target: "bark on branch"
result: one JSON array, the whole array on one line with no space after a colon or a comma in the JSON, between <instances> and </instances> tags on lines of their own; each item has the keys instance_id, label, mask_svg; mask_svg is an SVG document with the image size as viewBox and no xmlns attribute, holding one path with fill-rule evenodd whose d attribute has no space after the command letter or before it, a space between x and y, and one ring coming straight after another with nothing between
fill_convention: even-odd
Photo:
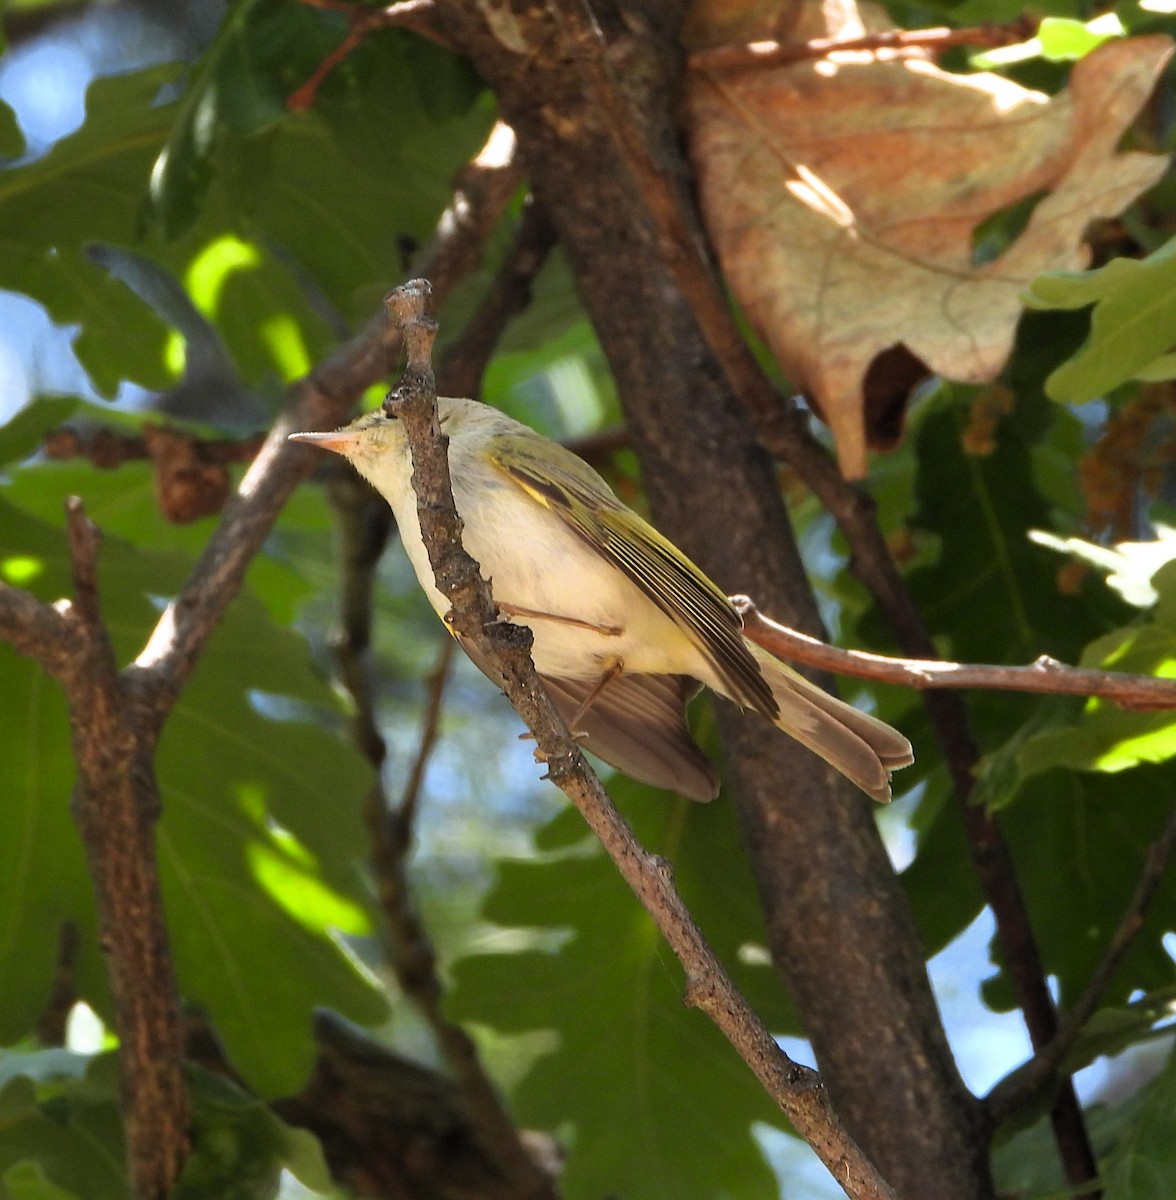
<instances>
[{"instance_id":1,"label":"bark on branch","mask_svg":"<svg viewBox=\"0 0 1176 1200\"><path fill-rule=\"evenodd\" d=\"M453 643L448 639L430 682L419 743L399 805L391 809L382 783L374 785L365 803L376 889L383 916L389 959L403 993L426 1020L454 1083L456 1103L461 1105L480 1150L514 1196L548 1200L556 1193L550 1174L536 1163L484 1066L469 1034L444 1014L442 981L434 947L414 902L408 872L424 770L437 735L443 689L453 655ZM384 758L384 743L379 733L365 656L370 640L374 572L392 520L388 505L349 470L333 490L337 515L344 531L343 628L335 644L342 677L355 702L354 734L357 744L378 769ZM527 203L514 244L472 319L448 351L443 368L446 394L466 395L476 391L498 338L511 317L528 301L530 281L552 245L551 228L533 203Z\"/></svg>"},{"instance_id":2,"label":"bark on branch","mask_svg":"<svg viewBox=\"0 0 1176 1200\"><path fill-rule=\"evenodd\" d=\"M531 631L499 620L489 586L461 545L460 522L454 506L445 439L437 420L435 383L429 357L436 327L425 315L428 284L418 281L392 293L389 304L404 329L408 360L405 376L388 400L403 423L411 447L421 529L438 585L453 605L450 619L455 630L477 647L479 654L500 667L504 691L529 728L551 779L576 805L685 968L688 979L686 999L712 1019L851 1197L874 1200L895 1195L837 1121L817 1073L792 1062L780 1049L733 984L673 888L671 864L643 850L601 786L541 685L530 658Z\"/></svg>"},{"instance_id":3,"label":"bark on branch","mask_svg":"<svg viewBox=\"0 0 1176 1200\"><path fill-rule=\"evenodd\" d=\"M760 612L748 596L732 596L731 600L744 617L746 635L777 657L840 674L919 689L989 689L1098 697L1111 700L1129 711L1150 711L1176 708L1176 680L1073 667L1043 655L1028 666L1013 666L957 663L939 659L912 659L891 657L837 647L771 620Z\"/></svg>"}]
</instances>

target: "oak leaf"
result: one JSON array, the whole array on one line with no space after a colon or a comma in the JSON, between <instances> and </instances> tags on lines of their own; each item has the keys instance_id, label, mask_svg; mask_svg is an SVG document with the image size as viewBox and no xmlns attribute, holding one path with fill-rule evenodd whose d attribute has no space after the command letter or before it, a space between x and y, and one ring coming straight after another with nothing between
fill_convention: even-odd
<instances>
[{"instance_id":1,"label":"oak leaf","mask_svg":"<svg viewBox=\"0 0 1176 1200\"><path fill-rule=\"evenodd\" d=\"M865 475L867 449L897 445L911 389L929 372L963 382L989 382L1000 372L1010 352L1024 287L1041 272L1082 270L1089 258L1081 237L1093 219L1117 214L1162 175L1168 159L1136 152L1116 153L1117 142L1148 96L1172 49L1169 38L1152 36L1105 43L1074 66L1067 89L1051 99L993 74L951 75L911 52L840 52L824 59L737 71L692 70L685 109L703 211L729 286L797 390L805 393L833 431L842 472L850 478ZM988 217L1018 202L1041 196L1021 234L992 262L973 262L973 231Z\"/></svg>"}]
</instances>

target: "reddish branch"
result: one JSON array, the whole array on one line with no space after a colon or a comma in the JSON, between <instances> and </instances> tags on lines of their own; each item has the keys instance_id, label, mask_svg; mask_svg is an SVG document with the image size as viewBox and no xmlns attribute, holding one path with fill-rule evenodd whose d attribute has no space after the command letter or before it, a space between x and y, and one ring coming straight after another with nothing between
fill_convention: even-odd
<instances>
[{"instance_id":1,"label":"reddish branch","mask_svg":"<svg viewBox=\"0 0 1176 1200\"><path fill-rule=\"evenodd\" d=\"M160 427L148 425L143 434L123 433L103 427L86 433L65 425L48 432L43 439L42 448L47 457L60 460L84 458L99 469L114 469L128 462L153 458L151 439ZM208 463L222 465L252 461L264 442L264 434L241 439L206 439L168 429L173 436L184 437L197 451L202 460Z\"/></svg>"},{"instance_id":2,"label":"reddish branch","mask_svg":"<svg viewBox=\"0 0 1176 1200\"><path fill-rule=\"evenodd\" d=\"M746 635L776 656L840 674L914 688L991 689L1039 693L1093 696L1111 700L1131 712L1176 708L1176 680L1072 667L1044 655L1028 666L974 665L934 659L904 659L838 648L764 617L749 597L734 595L731 599L744 618Z\"/></svg>"},{"instance_id":3,"label":"reddish branch","mask_svg":"<svg viewBox=\"0 0 1176 1200\"><path fill-rule=\"evenodd\" d=\"M710 47L693 51L687 57L687 66L694 71L732 71L758 69L829 57L840 52L895 52L924 49L937 53L959 46L995 48L1022 42L1036 36L1039 22L1036 18L1024 16L1008 23L987 23L965 28L938 27L918 30L892 30L863 35L857 38L821 38L802 43L786 43L768 40L745 44Z\"/></svg>"},{"instance_id":4,"label":"reddish branch","mask_svg":"<svg viewBox=\"0 0 1176 1200\"><path fill-rule=\"evenodd\" d=\"M301 112L312 106L320 86L333 69L343 61L375 30L390 27L410 29L442 45L449 45L437 24L431 0L407 0L378 10L344 0L300 0L304 5L343 14L348 22L348 30L343 40L323 59L310 78L287 97L287 105L292 111Z\"/></svg>"},{"instance_id":5,"label":"reddish branch","mask_svg":"<svg viewBox=\"0 0 1176 1200\"><path fill-rule=\"evenodd\" d=\"M412 452L420 524L438 585L452 603L452 627L501 669L503 689L536 739L537 753L548 766L548 777L574 802L687 971L686 1000L712 1019L851 1197L860 1200L894 1195L837 1120L817 1073L790 1061L752 1011L705 940L673 887L671 864L645 851L607 796L539 682L530 657L531 631L499 620L490 589L461 545L460 526L453 500L446 445L437 420L436 391L429 359L436 326L424 316L428 287L422 282L393 291L388 302L405 331L408 361L404 378L388 399L403 422Z\"/></svg>"}]
</instances>

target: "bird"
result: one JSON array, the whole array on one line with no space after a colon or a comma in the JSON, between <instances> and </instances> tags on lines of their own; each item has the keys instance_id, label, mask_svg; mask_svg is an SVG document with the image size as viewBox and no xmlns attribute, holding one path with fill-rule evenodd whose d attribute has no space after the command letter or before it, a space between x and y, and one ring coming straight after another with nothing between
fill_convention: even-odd
<instances>
[{"instance_id":1,"label":"bird","mask_svg":"<svg viewBox=\"0 0 1176 1200\"><path fill-rule=\"evenodd\" d=\"M573 452L491 406L471 399L438 397L440 430L447 436L453 491L465 548L480 565L503 619L531 627L533 663L556 707L584 748L629 777L698 801L712 800L719 792L719 773L690 735L686 707L703 686L764 717L838 770L878 803L890 800L890 773L914 761L909 740L893 727L829 694L744 636L742 618L721 588L664 536L619 500L602 477ZM451 604L437 586L420 530L407 435L391 406L386 405L333 432L297 432L289 438L340 454L383 496L393 511L407 556L432 607L444 621ZM493 667L446 623L475 664L496 683Z\"/></svg>"}]
</instances>

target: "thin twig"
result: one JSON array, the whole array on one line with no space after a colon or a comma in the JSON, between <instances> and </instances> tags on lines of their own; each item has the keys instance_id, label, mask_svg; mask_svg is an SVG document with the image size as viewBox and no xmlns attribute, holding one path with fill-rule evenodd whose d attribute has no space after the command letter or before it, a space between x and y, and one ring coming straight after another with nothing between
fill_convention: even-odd
<instances>
[{"instance_id":1,"label":"thin twig","mask_svg":"<svg viewBox=\"0 0 1176 1200\"><path fill-rule=\"evenodd\" d=\"M455 644L450 637L443 641L435 666L426 681L426 700L422 716L420 734L416 753L398 805L392 818L398 846L402 847L400 856L405 857L412 841L425 773L438 737L444 692L454 660Z\"/></svg>"},{"instance_id":2,"label":"thin twig","mask_svg":"<svg viewBox=\"0 0 1176 1200\"><path fill-rule=\"evenodd\" d=\"M782 1051L736 989L673 888L671 864L645 851L607 796L539 681L530 658L531 630L499 620L489 587L461 545L460 524L454 506L445 439L437 421L435 388L429 358L435 328L424 314L428 285L396 289L388 301L404 331L409 360L404 377L387 402L403 422L412 452L419 521L438 586L452 603L451 624L484 658L501 669L503 690L530 729L551 779L576 805L685 968L687 976L686 1000L713 1020L854 1200L877 1200L895 1195L837 1121L817 1073L792 1062Z\"/></svg>"},{"instance_id":3,"label":"thin twig","mask_svg":"<svg viewBox=\"0 0 1176 1200\"><path fill-rule=\"evenodd\" d=\"M695 50L686 56L687 67L693 71L723 72L765 68L824 58L843 52L898 52L924 48L936 53L960 46L995 48L1019 43L1036 36L1039 21L1028 15L1006 23L987 23L965 28L940 27L912 30L891 30L867 34L857 38L821 38L802 43L785 43L769 40L745 44L717 46Z\"/></svg>"},{"instance_id":4,"label":"thin twig","mask_svg":"<svg viewBox=\"0 0 1176 1200\"><path fill-rule=\"evenodd\" d=\"M76 921L67 918L59 924L57 951L53 978L45 1005L37 1021L36 1038L43 1046L61 1046L65 1044L69 1016L78 998L76 974L80 936Z\"/></svg>"},{"instance_id":5,"label":"thin twig","mask_svg":"<svg viewBox=\"0 0 1176 1200\"><path fill-rule=\"evenodd\" d=\"M1044 655L1028 666L964 664L941 660L898 658L836 647L764 617L748 596L731 596L731 600L744 618L744 631L749 638L778 657L849 676L916 688L988 689L1038 693L1092 696L1111 700L1129 711L1149 711L1176 708L1176 680L1073 667Z\"/></svg>"},{"instance_id":6,"label":"thin twig","mask_svg":"<svg viewBox=\"0 0 1176 1200\"><path fill-rule=\"evenodd\" d=\"M493 351L510 319L529 305L533 280L555 244L556 238L554 226L534 195L527 198L514 240L472 319L464 326L457 339L445 351L438 372L442 393L450 396L475 397L480 394L481 380Z\"/></svg>"},{"instance_id":7,"label":"thin twig","mask_svg":"<svg viewBox=\"0 0 1176 1200\"><path fill-rule=\"evenodd\" d=\"M554 1189L550 1177L533 1161L482 1063L476 1045L461 1026L447 1019L443 1009L444 996L436 953L414 903L407 873L424 773L437 736L444 685L452 662L453 643L447 639L430 680L418 747L400 803L391 813L382 784L373 786L365 803L374 878L383 916L390 961L402 990L427 1020L484 1153L513 1184L514 1195L551 1198ZM343 677L354 698L356 740L377 766L383 761L384 743L378 732L365 655L370 641L371 593L376 563L386 537L390 511L383 499L375 498L376 514L356 487L341 482L332 490L337 499L348 498L336 507L344 523L343 631L336 645ZM466 331L448 351L444 372L447 390L461 394L476 389L503 328L528 299L529 285L553 241L549 227L534 205L528 205L516 240ZM383 520L378 537L372 534L378 518Z\"/></svg>"},{"instance_id":8,"label":"thin twig","mask_svg":"<svg viewBox=\"0 0 1176 1200\"><path fill-rule=\"evenodd\" d=\"M352 701L351 731L353 743L378 772L384 764L386 746L378 724L368 658L372 629L373 592L379 562L394 527L389 506L361 477L340 462L338 470L333 461L326 466L330 476L327 491L338 531L340 578L338 628L330 638L340 680Z\"/></svg>"},{"instance_id":9,"label":"thin twig","mask_svg":"<svg viewBox=\"0 0 1176 1200\"><path fill-rule=\"evenodd\" d=\"M1174 804L1160 833L1147 849L1140 878L1119 922L1101 958L1074 1007L1065 1016L1054 1038L1017 1069L997 1084L985 1099L985 1106L994 1125L1031 1102L1055 1081L1058 1070L1097 1008L1109 984L1136 936L1143 926L1147 912L1164 878L1176 847L1176 808Z\"/></svg>"},{"instance_id":10,"label":"thin twig","mask_svg":"<svg viewBox=\"0 0 1176 1200\"><path fill-rule=\"evenodd\" d=\"M98 594L97 571L97 557L101 542L101 535L96 526L87 517L79 497L71 496L66 500L67 532L74 592L74 611L88 633L104 637Z\"/></svg>"},{"instance_id":11,"label":"thin twig","mask_svg":"<svg viewBox=\"0 0 1176 1200\"><path fill-rule=\"evenodd\" d=\"M447 48L450 44L437 24L431 0L405 0L382 9L374 9L346 0L300 0L306 6L339 13L347 17L348 29L342 42L326 55L308 80L288 95L287 106L293 111L300 112L309 109L313 104L319 88L328 75L343 61L375 30L390 27L409 29Z\"/></svg>"}]
</instances>

